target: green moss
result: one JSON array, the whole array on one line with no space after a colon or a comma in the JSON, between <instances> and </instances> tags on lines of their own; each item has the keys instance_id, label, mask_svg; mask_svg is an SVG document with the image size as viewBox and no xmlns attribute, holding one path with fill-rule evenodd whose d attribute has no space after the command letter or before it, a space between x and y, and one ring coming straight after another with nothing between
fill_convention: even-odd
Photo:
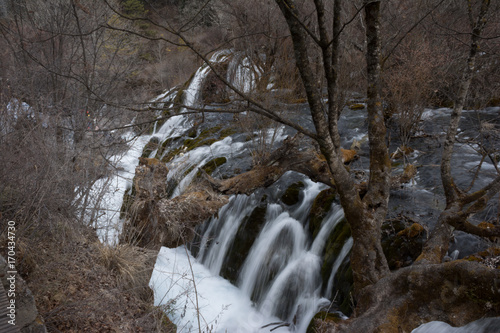
<instances>
[{"instance_id":1,"label":"green moss","mask_svg":"<svg viewBox=\"0 0 500 333\"><path fill-rule=\"evenodd\" d=\"M337 297L337 301L339 304L339 310L346 315L349 316L351 315L354 309L355 305L354 300L352 296L354 292L352 267L351 269L350 261L347 258L346 261L340 266L336 275L334 278L334 284L338 292Z\"/></svg>"},{"instance_id":2,"label":"green moss","mask_svg":"<svg viewBox=\"0 0 500 333\"><path fill-rule=\"evenodd\" d=\"M299 182L294 183L289 186L281 198L282 202L289 206L295 205L299 200L299 196L301 189L305 186L303 182L299 181Z\"/></svg>"},{"instance_id":3,"label":"green moss","mask_svg":"<svg viewBox=\"0 0 500 333\"><path fill-rule=\"evenodd\" d=\"M249 216L246 216L242 222L235 237L235 239L226 257L222 266L220 275L225 278L234 283L236 282L240 270L255 240L259 234L265 222L265 218L267 209L267 205L256 207Z\"/></svg>"},{"instance_id":4,"label":"green moss","mask_svg":"<svg viewBox=\"0 0 500 333\"><path fill-rule=\"evenodd\" d=\"M227 158L225 157L220 157L211 160L202 166L201 169L205 171L207 174L211 175L216 168L226 163L227 162ZM201 176L201 172L197 172L197 177Z\"/></svg>"},{"instance_id":5,"label":"green moss","mask_svg":"<svg viewBox=\"0 0 500 333\"><path fill-rule=\"evenodd\" d=\"M184 146L181 146L168 152L161 160L163 163L167 163L169 162L183 150Z\"/></svg>"},{"instance_id":6,"label":"green moss","mask_svg":"<svg viewBox=\"0 0 500 333\"><path fill-rule=\"evenodd\" d=\"M188 137L193 138L195 138L197 135L197 129L198 128L194 127L188 132Z\"/></svg>"},{"instance_id":7,"label":"green moss","mask_svg":"<svg viewBox=\"0 0 500 333\"><path fill-rule=\"evenodd\" d=\"M210 145L232 134L236 133L236 130L229 128L223 129L220 125L202 130L198 136L196 128L191 129L186 135L190 138L185 139L181 146L175 149L170 150L161 160L162 162L167 163L171 161L177 155L182 152L188 152L202 146ZM221 158L208 162L203 168L207 167L208 169L207 173L211 173L217 167L227 162L222 160L226 158L221 157ZM178 140L179 136L175 138L166 140L158 147L158 152L156 155L157 159L163 154L167 147L171 145L174 140ZM210 171L209 163L214 168ZM215 168L213 165L215 161Z\"/></svg>"},{"instance_id":8,"label":"green moss","mask_svg":"<svg viewBox=\"0 0 500 333\"><path fill-rule=\"evenodd\" d=\"M310 220L309 223L309 227L310 231L314 238L315 238L321 227L322 222L327 213L330 209L332 204L336 197L336 193L334 189L329 188L325 190L321 191L315 199L311 208L309 216Z\"/></svg>"},{"instance_id":9,"label":"green moss","mask_svg":"<svg viewBox=\"0 0 500 333\"><path fill-rule=\"evenodd\" d=\"M221 130L219 140L221 140L229 136L233 135L237 133L237 130L231 127L229 127Z\"/></svg>"},{"instance_id":10,"label":"green moss","mask_svg":"<svg viewBox=\"0 0 500 333\"><path fill-rule=\"evenodd\" d=\"M168 139L162 142L159 146L156 154L155 157L156 158L160 160L166 148L169 147L176 138L168 138Z\"/></svg>"},{"instance_id":11,"label":"green moss","mask_svg":"<svg viewBox=\"0 0 500 333\"><path fill-rule=\"evenodd\" d=\"M129 211L130 208L135 198L136 194L135 186L131 186L133 187L127 189L124 193L122 203L120 210L120 214L119 219L124 219Z\"/></svg>"},{"instance_id":12,"label":"green moss","mask_svg":"<svg viewBox=\"0 0 500 333\"><path fill-rule=\"evenodd\" d=\"M345 243L351 235L350 227L346 219L344 219L338 223L334 229L329 235L327 243L325 247L325 254L323 259L323 263L321 273L324 285L326 286L328 282L331 273L332 267L340 252Z\"/></svg>"},{"instance_id":13,"label":"green moss","mask_svg":"<svg viewBox=\"0 0 500 333\"><path fill-rule=\"evenodd\" d=\"M141 157L146 158L148 158L153 151L158 148L159 142L159 138L157 137L152 137L148 143L147 143L143 149L141 156Z\"/></svg>"},{"instance_id":14,"label":"green moss","mask_svg":"<svg viewBox=\"0 0 500 333\"><path fill-rule=\"evenodd\" d=\"M422 226L415 224L415 223L409 226L401 219L400 219L387 222L382 225L382 233L381 242L383 250L388 262L389 266L392 270L407 266L417 259L421 251L426 238L426 233Z\"/></svg>"},{"instance_id":15,"label":"green moss","mask_svg":"<svg viewBox=\"0 0 500 333\"><path fill-rule=\"evenodd\" d=\"M318 332L318 329L315 324L316 320L319 320L323 322L331 322L338 323L343 320L337 313L330 313L325 311L321 311L316 314L311 320L307 328L306 333L314 333Z\"/></svg>"},{"instance_id":16,"label":"green moss","mask_svg":"<svg viewBox=\"0 0 500 333\"><path fill-rule=\"evenodd\" d=\"M363 104L359 103L353 103L349 105L349 109L354 110L361 110L365 108L365 106Z\"/></svg>"},{"instance_id":17,"label":"green moss","mask_svg":"<svg viewBox=\"0 0 500 333\"><path fill-rule=\"evenodd\" d=\"M213 137L217 132L221 130L222 126L214 126L216 127L209 128L201 132L196 138L192 139L186 139L184 142L184 146L186 147L186 151L190 151L196 148L207 145L210 145L219 140Z\"/></svg>"},{"instance_id":18,"label":"green moss","mask_svg":"<svg viewBox=\"0 0 500 333\"><path fill-rule=\"evenodd\" d=\"M197 138L195 139L186 139L184 142L184 146L187 148L186 151L190 151L202 146L209 146L214 143L218 141L218 140L214 138L206 139Z\"/></svg>"}]
</instances>

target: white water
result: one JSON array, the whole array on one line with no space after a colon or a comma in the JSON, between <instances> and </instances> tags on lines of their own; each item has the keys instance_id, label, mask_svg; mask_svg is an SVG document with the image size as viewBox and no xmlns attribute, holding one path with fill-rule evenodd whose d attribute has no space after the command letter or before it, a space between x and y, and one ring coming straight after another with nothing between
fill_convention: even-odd
<instances>
[{"instance_id":1,"label":"white water","mask_svg":"<svg viewBox=\"0 0 500 333\"><path fill-rule=\"evenodd\" d=\"M209 229L204 235L201 243L203 247L198 256L205 266L208 267L213 275L219 275L224 259L231 244L231 241L237 233L239 227L245 216L251 213L252 205L251 204L254 200L253 196L249 197L242 195L231 198L231 204L224 207L219 214L221 218L212 219ZM214 245L209 250L205 256L205 249L207 246L207 241L209 237L214 239L212 241ZM212 232L212 226L215 228L216 232Z\"/></svg>"},{"instance_id":2,"label":"white water","mask_svg":"<svg viewBox=\"0 0 500 333\"><path fill-rule=\"evenodd\" d=\"M484 318L468 324L468 325L461 327L453 327L446 323L438 321L435 321L424 324L413 330L412 333L496 333L500 332L500 316L495 318Z\"/></svg>"},{"instance_id":3,"label":"white water","mask_svg":"<svg viewBox=\"0 0 500 333\"><path fill-rule=\"evenodd\" d=\"M321 284L320 271L322 259L318 254L322 252L326 239L333 228L343 217L342 211L334 207L334 213L328 215L314 243L310 244L307 239L307 231L303 224L292 217L279 204L270 204L266 213L266 223L251 250L239 275L238 288L218 276L224 260L242 221L260 202L253 196L238 195L231 198L229 203L219 213L220 218L213 218L202 237L198 259L194 259L184 247L173 249L162 248L150 283L155 293L155 303L169 305L168 301L176 297L183 301L176 301L175 306L180 308L173 311L171 305L168 311L173 322L178 325L178 332L197 331L197 307L204 319L202 329L217 319L217 325L213 327L213 332L267 332L277 326L262 327L268 324L284 322L288 325L272 332L304 332L312 317L319 309L327 306L331 302L321 296ZM199 306L195 307L195 297L193 287L193 274L197 287ZM189 259L194 270L191 274ZM347 254L343 252L344 257L338 260L342 262ZM311 198L304 197L305 202ZM312 194L317 191L308 191ZM311 182L311 187L316 185Z\"/></svg>"},{"instance_id":4,"label":"white water","mask_svg":"<svg viewBox=\"0 0 500 333\"><path fill-rule=\"evenodd\" d=\"M161 248L150 282L150 286L154 292L155 305L162 305L165 311L177 326L177 332L198 332L198 314L200 318L200 327L203 332L233 332L238 333L263 332L270 331L260 328L271 323L279 322L279 319L258 311L247 297L241 291L226 280L211 273L206 267L199 263L186 251L184 246L175 249ZM287 328L280 328L272 332L288 332ZM195 281L197 293L195 292L193 280Z\"/></svg>"},{"instance_id":5,"label":"white water","mask_svg":"<svg viewBox=\"0 0 500 333\"><path fill-rule=\"evenodd\" d=\"M285 322L290 326L287 330L303 332L316 312L321 308L328 306L330 301L322 297L320 272L322 260L321 255L328 236L338 222L344 217L339 207L334 207L327 216L321 229L313 243L309 242L306 219L311 203L322 187L310 181L306 181L306 187L303 191L304 197L292 214L297 217L303 217L303 222L294 218L278 204L269 204L266 213L264 227L255 241L240 271L237 284L240 303L232 303L232 307L240 309L251 303L252 309L246 312L261 319L259 323ZM260 202L253 196L241 196L231 197L230 203L219 212L220 218L212 218L202 238L197 263L201 262L212 279L218 276L228 251L235 240L235 236L242 222ZM273 326L265 328L254 326L249 330L246 323L231 322L220 322L215 332L231 332L239 330L243 332L268 332ZM198 287L199 292L216 298L207 302L218 302L226 297L226 293L213 295L208 291ZM162 252L163 260L180 260L172 258L173 252ZM184 319L173 315L172 321L184 324ZM342 251L343 257L338 259L341 263L349 252ZM218 281L223 285L228 282L222 279ZM158 270L164 265L157 263ZM227 314L222 314L220 318L226 318ZM177 270L175 276L182 275ZM176 251L176 257L182 254ZM214 311L209 311L210 315L214 315ZM164 274L165 280L170 279ZM165 291L156 291L160 294ZM196 329L196 325L190 328Z\"/></svg>"}]
</instances>

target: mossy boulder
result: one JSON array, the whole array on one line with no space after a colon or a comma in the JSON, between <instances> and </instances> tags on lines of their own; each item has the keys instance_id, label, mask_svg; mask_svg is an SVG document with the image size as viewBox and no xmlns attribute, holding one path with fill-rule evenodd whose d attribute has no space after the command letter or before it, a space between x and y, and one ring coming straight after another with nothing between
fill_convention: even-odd
<instances>
[{"instance_id":1,"label":"mossy boulder","mask_svg":"<svg viewBox=\"0 0 500 333\"><path fill-rule=\"evenodd\" d=\"M155 158L156 158L163 161L163 162L167 162L162 160L162 157L167 148L170 148L175 141L179 139L179 137L174 137L176 138L169 138L165 140L160 144L158 145L158 149L156 153Z\"/></svg>"},{"instance_id":2,"label":"mossy boulder","mask_svg":"<svg viewBox=\"0 0 500 333\"><path fill-rule=\"evenodd\" d=\"M355 110L361 110L365 108L365 105L360 103L351 103L348 107L350 108L348 109Z\"/></svg>"},{"instance_id":3,"label":"mossy boulder","mask_svg":"<svg viewBox=\"0 0 500 333\"><path fill-rule=\"evenodd\" d=\"M326 332L329 331L334 332L336 324L342 321L344 319L337 313L333 313L322 311L316 314L311 320L307 328L306 333Z\"/></svg>"},{"instance_id":4,"label":"mossy boulder","mask_svg":"<svg viewBox=\"0 0 500 333\"><path fill-rule=\"evenodd\" d=\"M220 275L233 283L235 283L238 277L239 272L255 240L258 236L265 222L265 218L267 209L267 205L257 206L250 215L246 216L242 222L238 230L233 243L225 259L221 269Z\"/></svg>"},{"instance_id":5,"label":"mossy boulder","mask_svg":"<svg viewBox=\"0 0 500 333\"><path fill-rule=\"evenodd\" d=\"M424 227L417 223L413 223L409 226L404 217L399 217L383 224L382 229L382 238L381 240L384 253L388 261L389 267L392 270L407 266L417 259L421 252L424 243L426 239L426 231Z\"/></svg>"},{"instance_id":6,"label":"mossy boulder","mask_svg":"<svg viewBox=\"0 0 500 333\"><path fill-rule=\"evenodd\" d=\"M351 266L349 257L348 256L340 266L333 280L335 293L335 299L341 312L348 316L350 316L354 310L356 304L355 304L353 296L354 291L353 282L353 274Z\"/></svg>"},{"instance_id":7,"label":"mossy boulder","mask_svg":"<svg viewBox=\"0 0 500 333\"><path fill-rule=\"evenodd\" d=\"M157 137L152 137L143 149L141 156L141 157L146 158L150 156L152 152L158 148L159 144L159 138Z\"/></svg>"},{"instance_id":8,"label":"mossy boulder","mask_svg":"<svg viewBox=\"0 0 500 333\"><path fill-rule=\"evenodd\" d=\"M204 170L207 174L211 175L216 168L226 163L227 162L227 158L225 157L219 157L211 160L202 166L200 169ZM197 177L201 176L201 172L199 171L198 170Z\"/></svg>"},{"instance_id":9,"label":"mossy boulder","mask_svg":"<svg viewBox=\"0 0 500 333\"><path fill-rule=\"evenodd\" d=\"M184 142L185 151L190 151L201 146L210 145L219 140L219 139L216 135L222 128L222 126L217 126L208 128L200 132L198 136L194 138L186 139Z\"/></svg>"},{"instance_id":10,"label":"mossy boulder","mask_svg":"<svg viewBox=\"0 0 500 333\"><path fill-rule=\"evenodd\" d=\"M326 215L331 208L336 196L336 192L333 188L329 188L320 192L315 199L311 207L309 215L309 229L314 239L319 232L323 220Z\"/></svg>"},{"instance_id":11,"label":"mossy boulder","mask_svg":"<svg viewBox=\"0 0 500 333\"><path fill-rule=\"evenodd\" d=\"M120 210L120 214L119 218L122 219L126 218L132 204L136 195L136 190L134 186L133 186L129 188L124 192L122 203Z\"/></svg>"},{"instance_id":12,"label":"mossy boulder","mask_svg":"<svg viewBox=\"0 0 500 333\"><path fill-rule=\"evenodd\" d=\"M299 195L301 191L301 189L305 186L303 182L299 181L290 185L282 196L281 201L287 205L290 206L297 204L299 200Z\"/></svg>"},{"instance_id":13,"label":"mossy boulder","mask_svg":"<svg viewBox=\"0 0 500 333\"><path fill-rule=\"evenodd\" d=\"M197 136L197 130L195 127L188 131L186 136L189 137L183 140L181 145L174 149L172 149L161 158L161 162L167 163L174 159L178 154L188 152L202 146L208 146L227 137L236 133L236 129L229 127L224 128L224 127L220 125L212 127L202 130ZM171 140L170 139L163 142L158 149L157 158L165 152L167 147L171 146L174 142L181 138L178 137Z\"/></svg>"},{"instance_id":14,"label":"mossy boulder","mask_svg":"<svg viewBox=\"0 0 500 333\"><path fill-rule=\"evenodd\" d=\"M333 265L340 253L345 243L351 236L350 226L345 218L338 223L330 234L327 242L325 247L325 251L323 259L323 263L321 269L321 274L324 288L327 288L328 281L332 272Z\"/></svg>"}]
</instances>

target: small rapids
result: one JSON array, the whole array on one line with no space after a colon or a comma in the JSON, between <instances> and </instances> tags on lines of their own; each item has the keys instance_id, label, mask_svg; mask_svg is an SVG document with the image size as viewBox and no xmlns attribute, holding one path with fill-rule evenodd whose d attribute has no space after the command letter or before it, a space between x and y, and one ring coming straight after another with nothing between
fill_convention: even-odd
<instances>
[{"instance_id":1,"label":"small rapids","mask_svg":"<svg viewBox=\"0 0 500 333\"><path fill-rule=\"evenodd\" d=\"M230 202L220 210L219 217L210 219L203 228L204 231L199 241L199 250L195 259L184 246L175 250L163 248L159 256L151 282L158 304L162 304L161 299L168 300L177 297L190 306L173 307L169 309L174 323L178 323L188 331L197 327L192 319L196 317L198 308L207 324L218 322L214 332L267 332L280 324L286 325L272 332L289 331L304 332L311 319L318 310L329 305L330 301L322 295L322 280L320 274L322 262L322 255L327 238L335 226L343 217L343 211L335 204L325 218L322 227L313 242L308 231L308 212L312 201L323 187L305 178L305 187L302 198L289 213L283 204L273 203L268 204L265 214L263 225L241 267L235 285L219 276L226 258L234 243L241 241L237 238L238 231L252 211L261 204L260 197L254 194L250 196L240 195L231 197ZM336 262L342 263L349 254L349 246L345 245ZM196 307L193 302L196 296L203 304ZM196 286L194 293L193 275ZM276 325L263 327L272 323Z\"/></svg>"}]
</instances>

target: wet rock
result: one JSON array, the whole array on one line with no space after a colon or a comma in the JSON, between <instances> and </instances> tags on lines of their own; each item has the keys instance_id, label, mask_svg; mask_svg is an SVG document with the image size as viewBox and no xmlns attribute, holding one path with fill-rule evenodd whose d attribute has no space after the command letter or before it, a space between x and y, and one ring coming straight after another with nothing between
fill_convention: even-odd
<instances>
[{"instance_id":1,"label":"wet rock","mask_svg":"<svg viewBox=\"0 0 500 333\"><path fill-rule=\"evenodd\" d=\"M464 260L470 261L474 261L479 262L490 268L495 269L500 269L500 247L490 247L490 248L472 255L465 257Z\"/></svg>"},{"instance_id":2,"label":"wet rock","mask_svg":"<svg viewBox=\"0 0 500 333\"><path fill-rule=\"evenodd\" d=\"M423 245L426 240L427 233L424 227L418 223L413 222L410 226L404 215L384 223L382 227L382 239L381 239L383 250L388 262L390 270L392 270L407 266L417 259L421 252Z\"/></svg>"},{"instance_id":3,"label":"wet rock","mask_svg":"<svg viewBox=\"0 0 500 333\"><path fill-rule=\"evenodd\" d=\"M282 202L289 206L295 205L299 200L299 196L301 189L305 186L303 182L299 181L299 182L294 183L289 186L281 198Z\"/></svg>"},{"instance_id":4,"label":"wet rock","mask_svg":"<svg viewBox=\"0 0 500 333\"><path fill-rule=\"evenodd\" d=\"M321 276L323 281L323 285L326 291L326 289L332 270L334 263L338 257L345 243L351 236L350 227L346 219L344 219L338 223L330 234L327 242L325 247L325 251L323 259L323 263L321 269ZM334 289L332 299L336 292Z\"/></svg>"},{"instance_id":5,"label":"wet rock","mask_svg":"<svg viewBox=\"0 0 500 333\"><path fill-rule=\"evenodd\" d=\"M336 192L333 188L329 188L320 192L315 199L311 207L309 215L309 229L314 239L320 230L323 219L331 208L336 196Z\"/></svg>"},{"instance_id":6,"label":"wet rock","mask_svg":"<svg viewBox=\"0 0 500 333\"><path fill-rule=\"evenodd\" d=\"M224 261L220 275L230 281L234 284L237 280L239 272L255 240L258 236L266 220L265 219L267 209L267 205L263 205L255 208L250 215L245 217L241 224L235 237L235 239Z\"/></svg>"},{"instance_id":7,"label":"wet rock","mask_svg":"<svg viewBox=\"0 0 500 333\"><path fill-rule=\"evenodd\" d=\"M141 155L141 157L146 158L150 156L152 152L158 148L159 146L159 138L157 137L152 137L148 143L145 146Z\"/></svg>"},{"instance_id":8,"label":"wet rock","mask_svg":"<svg viewBox=\"0 0 500 333\"><path fill-rule=\"evenodd\" d=\"M211 175L216 168L226 163L227 162L227 158L225 157L218 157L220 158L215 158L211 160L205 164L199 169L201 169L207 173L209 175ZM201 176L201 172L197 172L197 177L199 177Z\"/></svg>"}]
</instances>

